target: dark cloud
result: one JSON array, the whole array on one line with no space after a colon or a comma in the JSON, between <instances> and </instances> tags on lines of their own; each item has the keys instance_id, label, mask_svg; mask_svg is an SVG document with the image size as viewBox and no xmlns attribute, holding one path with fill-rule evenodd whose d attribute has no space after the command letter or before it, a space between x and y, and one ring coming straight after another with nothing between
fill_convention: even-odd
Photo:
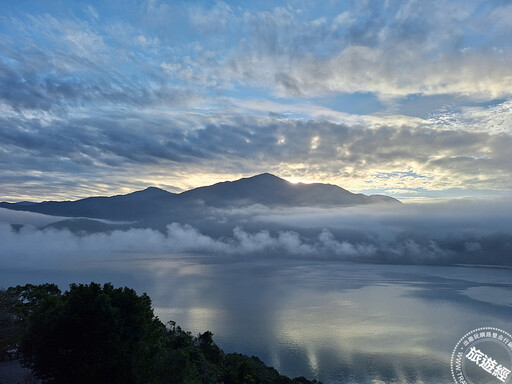
<instances>
[{"instance_id":1,"label":"dark cloud","mask_svg":"<svg viewBox=\"0 0 512 384\"><path fill-rule=\"evenodd\" d=\"M67 155L77 152L94 155L101 153L114 155L139 162L154 162L156 158L177 161L191 161L203 158L243 158L247 155L256 156L260 153L273 161L297 162L306 158L314 162L328 158L341 161L350 161L356 166L362 162L381 163L385 161L410 161L426 162L445 153L447 161L466 156L470 158L489 146L497 150L490 156L507 156L503 151L507 146L508 135L498 138L490 134L478 132L434 131L428 128L394 127L369 128L348 126L321 121L301 121L255 118L231 118L229 123L215 123L203 118L190 120L190 128L185 130L175 125L173 120L147 121L145 115L123 114L106 118L84 118L62 122L56 121L49 126L43 126L38 120L20 119L16 122L12 119L6 120L1 133L5 139L5 143L51 157L56 154ZM313 138L318 138L318 147L312 148Z\"/></svg>"}]
</instances>

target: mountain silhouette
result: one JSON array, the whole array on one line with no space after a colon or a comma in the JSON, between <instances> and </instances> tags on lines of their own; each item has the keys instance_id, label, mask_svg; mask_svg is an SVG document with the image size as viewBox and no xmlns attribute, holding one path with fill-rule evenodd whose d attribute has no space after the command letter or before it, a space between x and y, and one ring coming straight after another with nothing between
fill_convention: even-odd
<instances>
[{"instance_id":1,"label":"mountain silhouette","mask_svg":"<svg viewBox=\"0 0 512 384\"><path fill-rule=\"evenodd\" d=\"M48 201L29 204L25 203L0 203L0 207L17 210L35 212L55 216L72 217L95 218L112 220L129 221L138 220L152 212L158 211L160 207L169 205L170 200L175 194L154 187L149 188L124 195L119 195L108 197L90 197L74 201Z\"/></svg>"},{"instance_id":2,"label":"mountain silhouette","mask_svg":"<svg viewBox=\"0 0 512 384\"><path fill-rule=\"evenodd\" d=\"M271 206L328 206L351 205L388 202L399 202L391 197L377 195L373 196L352 193L336 185L316 183L311 184L297 183L292 183L269 173L265 173L251 177L237 180L218 183L210 186L196 188L182 193L178 196L187 200L203 201L205 205L214 207L245 206L256 204Z\"/></svg>"},{"instance_id":3,"label":"mountain silhouette","mask_svg":"<svg viewBox=\"0 0 512 384\"><path fill-rule=\"evenodd\" d=\"M153 187L127 194L108 197L91 197L74 201L48 201L37 203L22 202L18 203L0 203L0 207L9 209L34 212L57 216L91 218L124 221L132 221L149 220L158 217L170 218L187 214L196 215L204 208L228 208L245 207L257 204L273 207L283 206L288 207L325 207L346 206L379 203L401 203L392 197L380 195L374 195L354 194L336 185L317 183L310 184L298 183L292 183L268 173L258 175L233 181L220 182L216 184L197 188L177 194Z\"/></svg>"}]
</instances>

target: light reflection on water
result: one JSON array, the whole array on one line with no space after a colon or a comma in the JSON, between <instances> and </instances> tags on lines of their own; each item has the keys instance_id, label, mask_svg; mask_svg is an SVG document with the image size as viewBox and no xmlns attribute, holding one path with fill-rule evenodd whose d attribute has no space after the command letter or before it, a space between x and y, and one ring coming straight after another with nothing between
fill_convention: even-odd
<instances>
[{"instance_id":1,"label":"light reflection on water","mask_svg":"<svg viewBox=\"0 0 512 384\"><path fill-rule=\"evenodd\" d=\"M71 282L109 281L117 285L126 285L151 295L156 314L164 321L173 320L194 333L211 330L217 343L227 352L235 351L257 356L286 375L318 378L327 383L451 383L449 363L451 351L460 337L473 328L492 326L512 332L512 271L505 269L450 267L403 266L283 260L238 261L186 256L142 257L138 254L106 261L90 260L79 265L75 263L54 268L13 269L0 271L2 286L26 283L57 282L63 289Z\"/></svg>"}]
</instances>

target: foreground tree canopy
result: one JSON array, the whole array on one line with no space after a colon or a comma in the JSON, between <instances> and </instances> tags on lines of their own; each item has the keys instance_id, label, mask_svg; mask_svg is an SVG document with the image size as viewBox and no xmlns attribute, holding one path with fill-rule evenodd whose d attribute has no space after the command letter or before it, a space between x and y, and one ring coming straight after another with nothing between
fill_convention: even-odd
<instances>
[{"instance_id":1,"label":"foreground tree canopy","mask_svg":"<svg viewBox=\"0 0 512 384\"><path fill-rule=\"evenodd\" d=\"M226 354L214 343L210 330L194 337L171 321L167 327L154 315L149 297L145 294L139 296L134 290L127 288L115 288L110 284L103 285L93 283L86 285L71 285L69 290L63 293L54 284L16 286L0 292L0 353L14 348L18 351L24 365L31 368L44 383L108 384L195 383L292 383L299 384L316 383L303 378L291 379L281 375L274 369L267 366L257 358L234 353Z\"/></svg>"}]
</instances>

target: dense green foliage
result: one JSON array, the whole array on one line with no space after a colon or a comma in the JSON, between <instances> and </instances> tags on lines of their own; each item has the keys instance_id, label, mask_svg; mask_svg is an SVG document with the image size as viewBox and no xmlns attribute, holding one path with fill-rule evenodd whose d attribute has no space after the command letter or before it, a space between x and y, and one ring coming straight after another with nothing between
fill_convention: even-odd
<instances>
[{"instance_id":1,"label":"dense green foliage","mask_svg":"<svg viewBox=\"0 0 512 384\"><path fill-rule=\"evenodd\" d=\"M15 314L15 307L18 301L15 296L10 294L6 291L0 290L0 361L7 358L8 351L15 350L17 343L21 336L18 318Z\"/></svg>"},{"instance_id":2,"label":"dense green foliage","mask_svg":"<svg viewBox=\"0 0 512 384\"><path fill-rule=\"evenodd\" d=\"M108 384L197 383L253 383L306 384L311 382L304 378L289 379L266 365L257 358L238 354L225 354L214 342L210 330L195 336L171 322L166 326L154 315L149 297L145 294L138 296L134 290L127 288L115 288L110 284L101 285L93 283L87 285L71 285L69 290L63 293L52 284L19 286L0 292L0 352L15 348L19 350L24 364L32 369L44 383Z\"/></svg>"},{"instance_id":3,"label":"dense green foliage","mask_svg":"<svg viewBox=\"0 0 512 384\"><path fill-rule=\"evenodd\" d=\"M17 351L26 327L30 316L43 300L52 295L60 295L60 290L55 284L46 284L35 286L28 284L22 287L20 286L6 290L0 290L0 361L9 357L8 351Z\"/></svg>"}]
</instances>

